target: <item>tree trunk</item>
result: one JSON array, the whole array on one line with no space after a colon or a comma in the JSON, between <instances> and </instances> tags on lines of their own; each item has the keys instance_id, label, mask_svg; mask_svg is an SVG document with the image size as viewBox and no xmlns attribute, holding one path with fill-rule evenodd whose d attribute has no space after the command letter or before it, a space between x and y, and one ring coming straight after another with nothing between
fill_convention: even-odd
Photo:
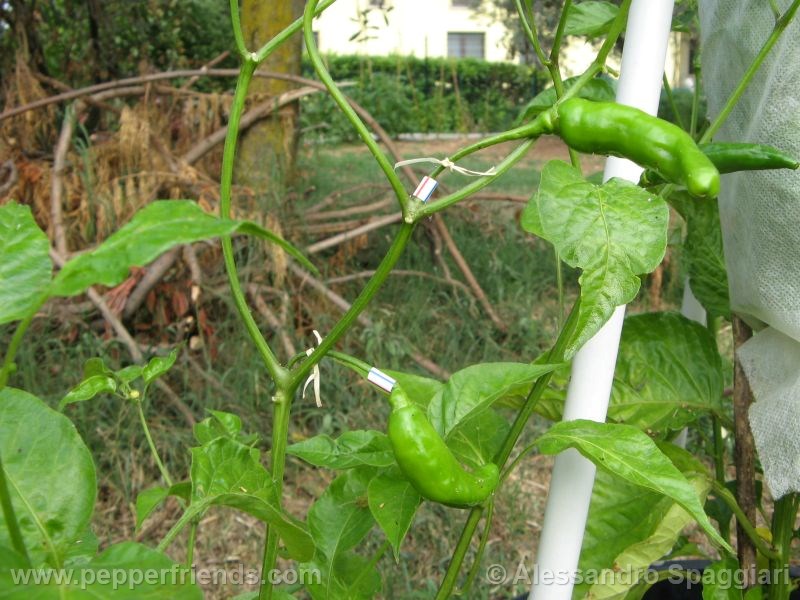
<instances>
[{"instance_id":1,"label":"tree trunk","mask_svg":"<svg viewBox=\"0 0 800 600\"><path fill-rule=\"evenodd\" d=\"M236 175L237 182L263 192L267 185L273 185L292 180L297 144L297 128L299 104L295 102L284 107L274 115L254 126L243 136L239 153ZM242 0L241 16L245 43L250 51L256 51L266 42L302 15L304 2L300 0ZM260 68L276 72L300 75L301 69L302 36L297 34L287 41L266 60ZM257 95L261 99L279 94L293 88L293 83L254 77L250 90L250 97L254 102Z\"/></svg>"}]
</instances>

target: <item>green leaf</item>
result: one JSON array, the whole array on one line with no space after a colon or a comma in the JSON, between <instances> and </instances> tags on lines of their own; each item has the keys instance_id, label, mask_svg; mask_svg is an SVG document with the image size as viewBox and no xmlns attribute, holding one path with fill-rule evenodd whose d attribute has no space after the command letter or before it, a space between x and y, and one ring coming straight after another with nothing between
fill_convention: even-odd
<instances>
[{"instance_id":1,"label":"green leaf","mask_svg":"<svg viewBox=\"0 0 800 600\"><path fill-rule=\"evenodd\" d=\"M677 313L660 312L630 316L624 322L609 412L609 419L638 427L643 430L663 432L680 429L704 414L712 413L725 419L725 407L722 400L723 376L721 361L713 335L704 327Z\"/></svg>"},{"instance_id":2,"label":"green leaf","mask_svg":"<svg viewBox=\"0 0 800 600\"><path fill-rule=\"evenodd\" d=\"M192 493L191 504L187 512L191 511L192 516L198 516L212 505L233 507L248 513L274 527L284 542L291 557L300 560L308 560L313 556L314 545L310 535L300 523L282 510L274 483L267 470L260 464L260 451L228 438L220 437L198 448L191 448L192 460L191 471Z\"/></svg>"},{"instance_id":3,"label":"green leaf","mask_svg":"<svg viewBox=\"0 0 800 600\"><path fill-rule=\"evenodd\" d=\"M443 388L444 384L440 381L413 374L384 369L384 372L394 378L406 393L414 402L422 407L427 408L434 396Z\"/></svg>"},{"instance_id":4,"label":"green leaf","mask_svg":"<svg viewBox=\"0 0 800 600\"><path fill-rule=\"evenodd\" d=\"M112 377L104 375L93 375L81 382L67 393L62 399L59 404L60 412L66 406L70 404L89 400L101 393L115 393L117 388L116 380Z\"/></svg>"},{"instance_id":5,"label":"green leaf","mask_svg":"<svg viewBox=\"0 0 800 600\"><path fill-rule=\"evenodd\" d=\"M0 286L0 325L27 317L31 311L36 309L45 295L51 279L52 265L49 256L50 245L47 236L41 231L33 218L30 208L12 201L0 207Z\"/></svg>"},{"instance_id":6,"label":"green leaf","mask_svg":"<svg viewBox=\"0 0 800 600\"><path fill-rule=\"evenodd\" d=\"M83 369L83 378L86 379L97 375L114 376L114 372L106 366L102 358L96 357L88 359L84 364Z\"/></svg>"},{"instance_id":7,"label":"green leaf","mask_svg":"<svg viewBox=\"0 0 800 600\"><path fill-rule=\"evenodd\" d=\"M166 488L157 486L143 491L138 494L136 500L136 529L138 530L144 521L153 511L159 505L168 497L170 491Z\"/></svg>"},{"instance_id":8,"label":"green leaf","mask_svg":"<svg viewBox=\"0 0 800 600\"><path fill-rule=\"evenodd\" d=\"M399 562L399 552L401 544L409 530L422 498L398 469L392 469L377 476L371 480L368 486L368 504L373 517L383 531L392 546L395 560Z\"/></svg>"},{"instance_id":9,"label":"green leaf","mask_svg":"<svg viewBox=\"0 0 800 600\"><path fill-rule=\"evenodd\" d=\"M322 557L316 556L314 561L300 565L300 579L306 583L306 589L310 593L312 600L370 600L380 596L380 592L382 581L376 566L370 560L348 551L340 554L334 562L330 564Z\"/></svg>"},{"instance_id":10,"label":"green leaf","mask_svg":"<svg viewBox=\"0 0 800 600\"><path fill-rule=\"evenodd\" d=\"M321 496L317 499L310 509L307 517L309 529L317 549L317 556L323 575L321 587L329 592L326 597L339 598L330 594L330 590L334 587L333 580L334 574L339 575L334 567L343 554L361 542L374 525L375 521L368 506L368 485L375 473L373 468L360 468L346 471L334 480Z\"/></svg>"},{"instance_id":11,"label":"green leaf","mask_svg":"<svg viewBox=\"0 0 800 600\"><path fill-rule=\"evenodd\" d=\"M569 10L564 31L566 35L584 36L591 38L602 36L607 33L611 24L617 15L620 8L609 2L587 0L577 4L572 4Z\"/></svg>"},{"instance_id":12,"label":"green leaf","mask_svg":"<svg viewBox=\"0 0 800 600\"><path fill-rule=\"evenodd\" d=\"M510 428L509 422L493 409L489 409L463 422L447 440L447 444L460 461L469 465L474 468L478 468L492 461L504 443L506 435Z\"/></svg>"},{"instance_id":13,"label":"green leaf","mask_svg":"<svg viewBox=\"0 0 800 600\"><path fill-rule=\"evenodd\" d=\"M727 271L723 251L723 245L718 205L716 202L698 202L685 193L675 193L670 196L670 204L681 214L687 225L687 231L683 246L683 256L688 265L689 283L693 293L710 315L730 318L730 309Z\"/></svg>"},{"instance_id":14,"label":"green leaf","mask_svg":"<svg viewBox=\"0 0 800 600\"><path fill-rule=\"evenodd\" d=\"M120 383L129 383L140 377L142 374L143 366L139 365L130 365L112 373Z\"/></svg>"},{"instance_id":15,"label":"green leaf","mask_svg":"<svg viewBox=\"0 0 800 600\"><path fill-rule=\"evenodd\" d=\"M132 220L107 239L94 251L80 255L66 263L53 281L49 293L54 296L73 296L81 293L91 286L97 284L111 287L123 282L132 266L144 266L174 246L237 233L257 236L276 244L310 270L316 271L312 264L293 246L278 236L251 222L221 219L206 213L194 202L186 200L154 201L139 211Z\"/></svg>"},{"instance_id":16,"label":"green leaf","mask_svg":"<svg viewBox=\"0 0 800 600\"><path fill-rule=\"evenodd\" d=\"M395 464L394 454L387 436L381 432L369 430L353 430L343 434L336 440L326 435L319 435L304 441L290 445L286 450L287 454L298 457L315 466L333 469L347 469L362 466L387 467Z\"/></svg>"},{"instance_id":17,"label":"green leaf","mask_svg":"<svg viewBox=\"0 0 800 600\"><path fill-rule=\"evenodd\" d=\"M209 409L205 409L211 416L196 424L193 429L194 436L200 444L205 444L219 437L226 437L237 441L246 445L252 445L258 438L258 434L245 434L241 432L242 424L240 417L232 413Z\"/></svg>"},{"instance_id":18,"label":"green leaf","mask_svg":"<svg viewBox=\"0 0 800 600\"><path fill-rule=\"evenodd\" d=\"M742 600L744 592L736 580L735 575L740 572L740 566L738 560L734 557L730 557L714 562L704 569L702 577L702 600Z\"/></svg>"},{"instance_id":19,"label":"green leaf","mask_svg":"<svg viewBox=\"0 0 800 600\"><path fill-rule=\"evenodd\" d=\"M169 598L173 600L202 600L203 596L199 587L191 583L191 577L188 570L175 564L166 556L141 544L124 542L110 547L90 562L79 567L73 567L69 584L64 582L64 577L57 579L55 572L34 574L28 571L29 582L15 585L9 572L0 570L0 597L17 600L84 600L98 598L106 598L140 600ZM42 578L42 583L33 583L36 575ZM153 573L167 575L153 577ZM49 575L47 582L43 579Z\"/></svg>"},{"instance_id":20,"label":"green leaf","mask_svg":"<svg viewBox=\"0 0 800 600\"><path fill-rule=\"evenodd\" d=\"M502 399L524 397L529 391L534 381L560 365L517 363L483 363L470 366L453 374L442 389L433 397L428 408L428 416L432 425L444 437L449 437L463 423L487 410L496 402Z\"/></svg>"},{"instance_id":21,"label":"green leaf","mask_svg":"<svg viewBox=\"0 0 800 600\"><path fill-rule=\"evenodd\" d=\"M638 275L654 270L662 260L666 249L669 211L664 201L633 184L616 178L598 186L585 181L578 170L561 161L550 161L543 170L538 194L526 207L521 222L524 229L552 243L565 263L584 270L580 277L581 301L576 331L564 355L569 358L602 327L617 306L633 301L642 282Z\"/></svg>"},{"instance_id":22,"label":"green leaf","mask_svg":"<svg viewBox=\"0 0 800 600\"><path fill-rule=\"evenodd\" d=\"M11 498L24 540L35 567L47 562L52 565L60 564L70 545L86 531L92 514L96 492L95 467L90 453L71 421L63 415L53 410L38 398L22 390L7 387L0 391L0 451L10 489ZM11 546L5 521L0 511L0 545Z\"/></svg>"},{"instance_id":23,"label":"green leaf","mask_svg":"<svg viewBox=\"0 0 800 600\"><path fill-rule=\"evenodd\" d=\"M165 357L156 356L152 358L147 365L143 367L141 373L144 380L148 385L166 373L174 364L177 358L179 352L179 348L175 348Z\"/></svg>"},{"instance_id":24,"label":"green leaf","mask_svg":"<svg viewBox=\"0 0 800 600\"><path fill-rule=\"evenodd\" d=\"M658 447L653 440L640 430L629 425L599 423L585 420L576 420L558 423L538 439L539 451L544 454L557 454L568 448L575 448L599 468L635 485L661 494L671 498L687 511L718 546L732 553L732 549L713 527L704 511L693 486Z\"/></svg>"},{"instance_id":25,"label":"green leaf","mask_svg":"<svg viewBox=\"0 0 800 600\"><path fill-rule=\"evenodd\" d=\"M588 81L576 95L581 98L601 102L613 102L616 96L615 87L612 81L604 78L596 78ZM523 109L514 124L518 125L534 118L554 105L557 99L555 88L551 87L536 95ZM564 81L565 90L571 88L580 77L573 77Z\"/></svg>"},{"instance_id":26,"label":"green leaf","mask_svg":"<svg viewBox=\"0 0 800 600\"><path fill-rule=\"evenodd\" d=\"M623 481L607 472L600 470L595 481L579 565L579 573L598 573L596 580L579 582L573 593L573 598L591 597L600 600L621 600L628 597L628 591L640 582L639 578L651 564L660 559L670 551L680 537L682 529L693 521L690 515L670 498ZM706 495L710 486L709 474L702 464L685 451L665 444L662 449L692 485L698 498L702 500Z\"/></svg>"}]
</instances>

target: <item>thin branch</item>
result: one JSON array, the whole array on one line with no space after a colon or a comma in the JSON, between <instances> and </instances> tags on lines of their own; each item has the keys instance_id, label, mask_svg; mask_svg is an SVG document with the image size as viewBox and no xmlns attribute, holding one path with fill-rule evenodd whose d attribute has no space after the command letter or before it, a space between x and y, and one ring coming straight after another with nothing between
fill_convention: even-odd
<instances>
[{"instance_id":1,"label":"thin branch","mask_svg":"<svg viewBox=\"0 0 800 600\"><path fill-rule=\"evenodd\" d=\"M305 250L307 254L313 254L338 245L368 232L402 220L402 216L399 212L395 214L387 215L375 219L364 225L307 246Z\"/></svg>"},{"instance_id":2,"label":"thin branch","mask_svg":"<svg viewBox=\"0 0 800 600\"><path fill-rule=\"evenodd\" d=\"M303 284L307 284L316 291L323 295L337 307L344 312L350 310L351 304L341 296L329 288L323 283L293 263L289 262L288 269L299 278ZM451 375L447 371L422 354L417 351L412 349L409 355L412 360L431 373L442 379L447 379ZM371 327L374 323L363 311L357 318L357 322L365 327Z\"/></svg>"},{"instance_id":3,"label":"thin branch","mask_svg":"<svg viewBox=\"0 0 800 600\"><path fill-rule=\"evenodd\" d=\"M266 320L268 324L276 333L280 339L287 357L291 357L297 354L296 348L293 342L286 332L286 324L281 322L262 297L257 284L248 284L247 290L257 311Z\"/></svg>"},{"instance_id":4,"label":"thin branch","mask_svg":"<svg viewBox=\"0 0 800 600\"><path fill-rule=\"evenodd\" d=\"M159 283L164 276L172 267L175 263L182 248L176 247L161 255L148 266L144 275L126 300L122 313L124 319L130 318L138 309L144 301L150 291L155 285Z\"/></svg>"},{"instance_id":5,"label":"thin branch","mask_svg":"<svg viewBox=\"0 0 800 600\"><path fill-rule=\"evenodd\" d=\"M54 154L54 163L51 180L51 219L55 248L63 256L67 256L69 252L66 240L66 234L63 221L63 176L66 166L66 156L70 146L80 105L76 104L67 109L62 125L61 130Z\"/></svg>"}]
</instances>

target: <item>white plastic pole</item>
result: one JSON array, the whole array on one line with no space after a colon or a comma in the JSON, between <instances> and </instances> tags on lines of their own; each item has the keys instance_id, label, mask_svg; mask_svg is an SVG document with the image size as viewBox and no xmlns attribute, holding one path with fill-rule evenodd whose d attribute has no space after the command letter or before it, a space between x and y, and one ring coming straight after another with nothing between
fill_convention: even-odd
<instances>
[{"instance_id":1,"label":"white plastic pole","mask_svg":"<svg viewBox=\"0 0 800 600\"><path fill-rule=\"evenodd\" d=\"M573 450L567 450L556 457L537 554L530 600L570 600L588 513L595 473L595 465ZM674 0L633 0L629 13L616 102L639 108L651 114L657 114L672 17ZM605 422L625 309L622 305L617 308L608 322L574 357L564 412L563 420L586 419ZM637 183L642 169L630 161L610 157L606 163L604 178L620 177Z\"/></svg>"}]
</instances>

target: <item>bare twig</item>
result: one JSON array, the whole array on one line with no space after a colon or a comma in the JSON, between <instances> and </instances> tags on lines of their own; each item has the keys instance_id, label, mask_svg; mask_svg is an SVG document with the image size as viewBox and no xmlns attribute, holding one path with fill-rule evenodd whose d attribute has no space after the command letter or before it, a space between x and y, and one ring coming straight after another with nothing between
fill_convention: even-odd
<instances>
[{"instance_id":1,"label":"bare twig","mask_svg":"<svg viewBox=\"0 0 800 600\"><path fill-rule=\"evenodd\" d=\"M391 277L398 276L410 276L424 278L443 283L455 287L465 293L472 299L473 297L470 288L461 282L450 278L445 278L421 271L394 269L391 273ZM371 277L375 273L374 269L328 279L324 283L331 285Z\"/></svg>"},{"instance_id":2,"label":"bare twig","mask_svg":"<svg viewBox=\"0 0 800 600\"><path fill-rule=\"evenodd\" d=\"M434 217L434 224L457 265L466 279L468 284L487 314L498 329L506 334L508 327L500 318L495 311L471 270L468 264L455 243L447 228L441 215L437 213Z\"/></svg>"},{"instance_id":3,"label":"bare twig","mask_svg":"<svg viewBox=\"0 0 800 600\"><path fill-rule=\"evenodd\" d=\"M755 446L748 415L748 411L753 399L749 384L736 352L740 346L752 337L752 329L738 317L734 315L733 320L734 352L735 350L733 403L734 411L734 437L735 441L734 456L737 478L736 499L742 510L751 523L756 523L755 456ZM737 524L737 553L740 566L745 574L745 586L754 585L756 581L750 581L750 574L755 573L756 549L746 532Z\"/></svg>"},{"instance_id":4,"label":"bare twig","mask_svg":"<svg viewBox=\"0 0 800 600\"><path fill-rule=\"evenodd\" d=\"M230 50L225 50L220 54L203 65L200 70L205 71L215 66L221 62L230 55ZM200 79L200 76L193 76L189 80L180 87L180 90L184 91L191 87L195 83Z\"/></svg>"},{"instance_id":5,"label":"bare twig","mask_svg":"<svg viewBox=\"0 0 800 600\"><path fill-rule=\"evenodd\" d=\"M270 327L278 334L287 356L291 357L297 354L296 347L286 332L286 328L285 323L282 323L266 303L260 293L258 286L254 284L249 284L247 289L256 309L259 313L267 322Z\"/></svg>"},{"instance_id":6,"label":"bare twig","mask_svg":"<svg viewBox=\"0 0 800 600\"><path fill-rule=\"evenodd\" d=\"M306 213L305 218L306 221L317 221L321 220L342 218L365 213L373 213L393 205L395 201L391 198L386 198L376 202L372 202L367 204L352 206L345 209L335 210L323 212Z\"/></svg>"},{"instance_id":7,"label":"bare twig","mask_svg":"<svg viewBox=\"0 0 800 600\"><path fill-rule=\"evenodd\" d=\"M51 181L51 222L55 247L60 255L67 256L69 252L66 240L66 234L63 221L63 175L66 165L66 156L70 146L77 116L80 111L80 103L75 103L72 108L67 110L62 125L61 130L54 154L54 163Z\"/></svg>"},{"instance_id":8,"label":"bare twig","mask_svg":"<svg viewBox=\"0 0 800 600\"><path fill-rule=\"evenodd\" d=\"M312 244L306 247L306 253L313 254L340 244L346 241L368 232L385 226L389 224L401 221L402 216L399 212L395 214L387 215L375 219L366 224L351 230Z\"/></svg>"},{"instance_id":9,"label":"bare twig","mask_svg":"<svg viewBox=\"0 0 800 600\"><path fill-rule=\"evenodd\" d=\"M335 190L320 201L306 210L306 214L313 214L318 212L322 209L339 200L341 197L351 195L364 189L384 189L383 185L370 182L361 183L345 190Z\"/></svg>"},{"instance_id":10,"label":"bare twig","mask_svg":"<svg viewBox=\"0 0 800 600\"><path fill-rule=\"evenodd\" d=\"M345 299L330 289L323 283L292 262L288 266L290 271L315 290L324 296L342 311L345 312L352 306ZM431 373L443 379L449 378L450 373L417 351L412 349L409 355L415 362ZM373 324L371 320L363 311L356 319L362 326L369 327Z\"/></svg>"},{"instance_id":11,"label":"bare twig","mask_svg":"<svg viewBox=\"0 0 800 600\"><path fill-rule=\"evenodd\" d=\"M16 183L18 179L18 173L14 160L8 159L0 165L0 181L6 179L4 183L0 184L0 196L5 195Z\"/></svg>"},{"instance_id":12,"label":"bare twig","mask_svg":"<svg viewBox=\"0 0 800 600\"><path fill-rule=\"evenodd\" d=\"M160 256L148 266L144 275L128 297L123 310L122 315L124 319L130 318L142 304L150 291L163 277L175 263L180 252L180 247L176 247L165 253Z\"/></svg>"}]
</instances>

